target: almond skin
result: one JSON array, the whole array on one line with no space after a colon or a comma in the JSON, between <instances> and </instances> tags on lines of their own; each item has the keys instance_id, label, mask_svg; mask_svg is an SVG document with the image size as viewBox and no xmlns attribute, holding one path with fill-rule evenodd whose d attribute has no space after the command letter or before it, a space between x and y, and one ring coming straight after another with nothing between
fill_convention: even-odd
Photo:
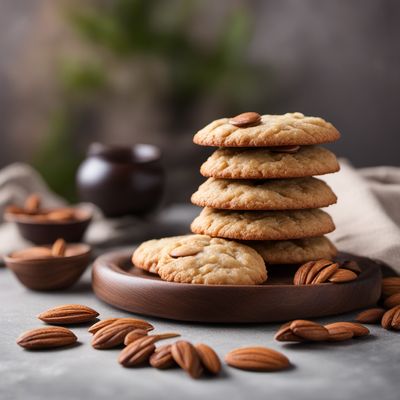
<instances>
[{"instance_id":1,"label":"almond skin","mask_svg":"<svg viewBox=\"0 0 400 400\"><path fill-rule=\"evenodd\" d=\"M400 330L400 305L396 306L385 312L385 314L383 315L381 323L382 327L388 330Z\"/></svg>"},{"instance_id":2,"label":"almond skin","mask_svg":"<svg viewBox=\"0 0 400 400\"><path fill-rule=\"evenodd\" d=\"M101 329L117 321L119 319L117 318L109 318L107 319L106 319L99 321L93 325L88 329L88 332L94 334Z\"/></svg>"},{"instance_id":3,"label":"almond skin","mask_svg":"<svg viewBox=\"0 0 400 400\"><path fill-rule=\"evenodd\" d=\"M340 268L329 278L329 281L333 283L342 283L349 282L354 280L358 277L356 273L348 269L344 269Z\"/></svg>"},{"instance_id":4,"label":"almond skin","mask_svg":"<svg viewBox=\"0 0 400 400\"><path fill-rule=\"evenodd\" d=\"M376 307L378 308L373 308L365 310L361 312L356 316L355 320L360 323L371 324L378 324L380 323L383 316L386 311L385 309Z\"/></svg>"},{"instance_id":5,"label":"almond skin","mask_svg":"<svg viewBox=\"0 0 400 400\"><path fill-rule=\"evenodd\" d=\"M333 329L339 327L347 328L353 332L353 337L360 337L369 335L370 333L369 329L359 323L354 322L350 322L344 321L346 322L337 322L329 324L325 326L328 329Z\"/></svg>"},{"instance_id":6,"label":"almond skin","mask_svg":"<svg viewBox=\"0 0 400 400\"><path fill-rule=\"evenodd\" d=\"M221 369L221 364L220 360L218 356L212 348L205 344L201 343L195 345L195 348L202 364L206 371L214 375L218 375Z\"/></svg>"},{"instance_id":7,"label":"almond skin","mask_svg":"<svg viewBox=\"0 0 400 400\"><path fill-rule=\"evenodd\" d=\"M190 343L186 341L176 341L171 347L171 353L173 358L175 362L193 378L195 379L199 378L202 374L203 370L200 359L196 350L194 346Z\"/></svg>"},{"instance_id":8,"label":"almond skin","mask_svg":"<svg viewBox=\"0 0 400 400\"><path fill-rule=\"evenodd\" d=\"M160 348L156 348L155 352L150 356L149 362L152 367L159 369L165 369L170 368L176 365L176 364L172 356L171 349L171 345L166 345L162 346L158 347Z\"/></svg>"},{"instance_id":9,"label":"almond skin","mask_svg":"<svg viewBox=\"0 0 400 400\"><path fill-rule=\"evenodd\" d=\"M100 314L92 309L86 306L77 304L67 304L50 309L38 315L38 318L44 322L51 324L64 325L72 324L85 323L93 320Z\"/></svg>"},{"instance_id":10,"label":"almond skin","mask_svg":"<svg viewBox=\"0 0 400 400\"><path fill-rule=\"evenodd\" d=\"M255 112L246 112L229 119L228 122L232 125L242 128L247 127L259 125L261 122L261 115Z\"/></svg>"},{"instance_id":11,"label":"almond skin","mask_svg":"<svg viewBox=\"0 0 400 400\"><path fill-rule=\"evenodd\" d=\"M281 353L269 348L261 347L246 347L244 348L234 349L225 356L225 360L227 364L233 367L245 370L256 371L275 371L284 369L289 367L290 363L287 357Z\"/></svg>"},{"instance_id":12,"label":"almond skin","mask_svg":"<svg viewBox=\"0 0 400 400\"><path fill-rule=\"evenodd\" d=\"M274 337L275 340L283 342L302 342L305 340L304 339L294 334L290 328L290 322L289 324L282 327L277 331Z\"/></svg>"},{"instance_id":13,"label":"almond skin","mask_svg":"<svg viewBox=\"0 0 400 400\"><path fill-rule=\"evenodd\" d=\"M384 297L388 297L394 294L399 293L400 293L400 277L387 277L389 278L384 278L382 281L382 293Z\"/></svg>"},{"instance_id":14,"label":"almond skin","mask_svg":"<svg viewBox=\"0 0 400 400\"><path fill-rule=\"evenodd\" d=\"M322 325L315 322L304 320L294 320L290 325L290 329L295 335L300 337L305 340L314 341L323 341L328 340L329 336L328 330Z\"/></svg>"},{"instance_id":15,"label":"almond skin","mask_svg":"<svg viewBox=\"0 0 400 400\"><path fill-rule=\"evenodd\" d=\"M345 326L337 324L331 324L333 325L327 324L329 325L325 325L325 327L328 331L329 333L329 337L328 341L333 341L335 342L339 341L343 341L351 339L355 336L352 330Z\"/></svg>"},{"instance_id":16,"label":"almond skin","mask_svg":"<svg viewBox=\"0 0 400 400\"><path fill-rule=\"evenodd\" d=\"M144 363L148 361L150 357L155 351L155 347L154 342L151 337L144 337L137 340L126 347L122 350L118 358L118 362L125 367L133 367Z\"/></svg>"},{"instance_id":17,"label":"almond skin","mask_svg":"<svg viewBox=\"0 0 400 400\"><path fill-rule=\"evenodd\" d=\"M16 342L20 346L30 350L51 348L68 346L76 342L77 338L73 332L66 328L62 327L45 327L43 328L33 329L26 332L20 335Z\"/></svg>"},{"instance_id":18,"label":"almond skin","mask_svg":"<svg viewBox=\"0 0 400 400\"><path fill-rule=\"evenodd\" d=\"M124 343L124 339L128 333L136 329L146 329L150 330L153 329L152 325L143 320L139 320L128 318L121 318L111 324L104 327L96 332L93 337L92 342L93 347L100 350L105 349L116 347Z\"/></svg>"},{"instance_id":19,"label":"almond skin","mask_svg":"<svg viewBox=\"0 0 400 400\"><path fill-rule=\"evenodd\" d=\"M392 308L398 305L400 305L400 292L398 293L396 293L390 296L385 300L384 305L387 308Z\"/></svg>"}]
</instances>

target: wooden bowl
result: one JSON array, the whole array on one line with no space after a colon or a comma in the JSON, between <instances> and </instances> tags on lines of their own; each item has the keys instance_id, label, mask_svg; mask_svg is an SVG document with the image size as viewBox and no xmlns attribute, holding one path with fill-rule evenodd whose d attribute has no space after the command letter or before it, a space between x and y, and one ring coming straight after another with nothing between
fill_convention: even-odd
<instances>
[{"instance_id":1,"label":"wooden bowl","mask_svg":"<svg viewBox=\"0 0 400 400\"><path fill-rule=\"evenodd\" d=\"M76 243L81 242L92 218L92 214L90 211L81 209L76 209L77 219L68 221L50 221L40 216L36 216L23 214L6 213L5 218L7 221L16 223L16 225L21 236L27 240L35 244L41 245L55 242L58 238L62 238L69 243Z\"/></svg>"},{"instance_id":2,"label":"wooden bowl","mask_svg":"<svg viewBox=\"0 0 400 400\"><path fill-rule=\"evenodd\" d=\"M41 256L33 258L24 258L18 257L18 251L12 253L4 258L5 264L16 276L21 283L30 289L44 291L65 289L77 282L89 264L91 259L91 249L89 245L83 244L70 244L66 251L66 255L62 257L51 257Z\"/></svg>"},{"instance_id":3,"label":"wooden bowl","mask_svg":"<svg viewBox=\"0 0 400 400\"><path fill-rule=\"evenodd\" d=\"M293 286L293 277L298 266L268 266L269 277L266 283L261 285L207 285L178 283L163 281L157 275L149 273L133 266L131 262L132 251L116 251L104 255L95 260L92 272L92 284L95 294L104 301L118 308L138 314L184 321L215 323L260 323L286 321L294 319L313 318L339 314L374 305L380 297L381 285L381 275L380 266L372 260L348 254L341 253L338 258L357 261L362 271L356 280L340 284L325 283L316 285Z\"/></svg>"}]
</instances>

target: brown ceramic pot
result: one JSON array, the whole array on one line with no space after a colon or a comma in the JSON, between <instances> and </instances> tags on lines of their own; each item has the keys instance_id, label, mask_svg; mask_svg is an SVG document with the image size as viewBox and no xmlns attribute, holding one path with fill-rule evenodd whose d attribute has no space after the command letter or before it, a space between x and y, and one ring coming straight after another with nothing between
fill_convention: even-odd
<instances>
[{"instance_id":1,"label":"brown ceramic pot","mask_svg":"<svg viewBox=\"0 0 400 400\"><path fill-rule=\"evenodd\" d=\"M99 207L107 217L114 217L131 214L136 215L146 214L157 208L161 201L164 185L164 173L161 163L161 153L158 147L145 144L138 144L130 147L107 146L96 143L90 146L87 158L81 165L77 174L77 184L80 200L93 203Z\"/></svg>"}]
</instances>

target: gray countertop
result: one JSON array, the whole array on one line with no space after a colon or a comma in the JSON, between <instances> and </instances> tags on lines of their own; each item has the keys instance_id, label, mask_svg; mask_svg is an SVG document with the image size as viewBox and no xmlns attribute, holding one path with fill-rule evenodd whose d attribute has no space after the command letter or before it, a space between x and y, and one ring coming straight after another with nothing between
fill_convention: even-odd
<instances>
[{"instance_id":1,"label":"gray countertop","mask_svg":"<svg viewBox=\"0 0 400 400\"><path fill-rule=\"evenodd\" d=\"M117 310L98 300L91 291L89 270L76 286L67 291L55 293L42 293L29 291L20 285L9 270L0 267L0 347L0 396L1 400L14 399L111 399L147 399L226 398L232 400L247 397L257 399L277 398L282 399L378 399L383 400L398 399L400 350L398 333L386 331L377 326L371 327L372 337L333 344L283 344L273 341L273 335L279 325L210 325L182 323L147 318L160 331L179 331L185 339L195 342L201 341L213 346L221 357L233 348L248 345L263 345L282 351L290 358L294 368L287 371L271 373L254 373L237 370L225 366L222 375L215 379L192 380L179 369L160 371L146 367L133 369L124 369L116 361L118 350L98 351L90 346L90 335L87 331L87 326L77 326L72 328L80 340L76 347L58 350L27 352L15 344L15 339L22 331L43 325L35 316L40 312L53 306L68 303L81 303L95 308L102 318L113 316L127 316L127 313ZM350 320L353 315L345 315L338 318L327 318L320 321Z\"/></svg>"}]
</instances>

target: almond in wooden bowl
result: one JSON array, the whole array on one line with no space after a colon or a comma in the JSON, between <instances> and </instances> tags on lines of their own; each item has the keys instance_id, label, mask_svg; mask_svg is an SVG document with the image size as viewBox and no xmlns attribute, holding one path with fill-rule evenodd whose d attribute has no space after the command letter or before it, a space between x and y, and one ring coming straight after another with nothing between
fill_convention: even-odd
<instances>
[{"instance_id":1,"label":"almond in wooden bowl","mask_svg":"<svg viewBox=\"0 0 400 400\"><path fill-rule=\"evenodd\" d=\"M54 242L58 238L63 237L67 242L76 243L81 241L92 219L92 213L89 209L69 207L50 209L39 209L35 212L14 206L9 206L6 210L4 217L6 221L15 223L21 236L33 243L40 245Z\"/></svg>"},{"instance_id":2,"label":"almond in wooden bowl","mask_svg":"<svg viewBox=\"0 0 400 400\"><path fill-rule=\"evenodd\" d=\"M21 283L30 289L35 290L59 290L67 288L76 283L89 264L91 259L91 249L89 245L81 243L71 244L66 245L64 251L61 247L59 241L55 250L52 245L40 247L33 247L26 249L13 252L4 258L6 265L16 276ZM65 255L53 255L55 251L62 252Z\"/></svg>"}]
</instances>

